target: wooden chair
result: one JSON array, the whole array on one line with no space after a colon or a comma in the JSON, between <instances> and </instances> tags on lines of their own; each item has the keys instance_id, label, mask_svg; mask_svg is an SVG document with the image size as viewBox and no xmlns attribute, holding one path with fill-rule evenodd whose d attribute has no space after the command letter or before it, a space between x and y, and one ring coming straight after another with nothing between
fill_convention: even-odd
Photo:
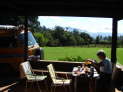
<instances>
[{"instance_id":1,"label":"wooden chair","mask_svg":"<svg viewBox=\"0 0 123 92\"><path fill-rule=\"evenodd\" d=\"M66 88L64 87L68 86L69 87L69 91L71 92L71 88L70 83L71 85L71 79L68 79L68 76L66 79L57 77L53 66L54 65L50 64L47 66L49 73L49 74L51 78L52 82L51 87L51 92L52 92L53 89L53 92L55 92L56 87L61 86L65 89L66 92Z\"/></svg>"},{"instance_id":2,"label":"wooden chair","mask_svg":"<svg viewBox=\"0 0 123 92\"><path fill-rule=\"evenodd\" d=\"M38 75L34 74L34 71L33 73L32 68L29 62L27 61L20 64L21 71L20 69L21 77L22 78L26 78L26 92L27 92L28 83L31 82L32 82L33 85L33 82L36 82L39 92L42 92L38 82L43 81L48 77L46 76L44 76L42 72L42 75Z\"/></svg>"}]
</instances>

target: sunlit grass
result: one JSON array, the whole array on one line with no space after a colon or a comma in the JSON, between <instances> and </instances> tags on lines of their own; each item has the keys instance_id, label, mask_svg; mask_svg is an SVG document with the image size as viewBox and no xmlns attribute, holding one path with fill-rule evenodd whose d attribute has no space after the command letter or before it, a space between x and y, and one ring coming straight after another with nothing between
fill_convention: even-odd
<instances>
[{"instance_id":1,"label":"sunlit grass","mask_svg":"<svg viewBox=\"0 0 123 92\"><path fill-rule=\"evenodd\" d=\"M98 61L98 59L96 55L97 51L101 49L105 50L106 53L109 58L111 57L111 48L90 48L92 47L89 48L85 47L87 48L75 47L44 47L45 55L45 59L50 60L58 60L62 58L69 57L75 57L80 56L84 59L88 59L89 58L94 59ZM123 64L123 60L122 62L123 58L123 48L118 48L117 51L117 58L119 63L122 64Z\"/></svg>"}]
</instances>

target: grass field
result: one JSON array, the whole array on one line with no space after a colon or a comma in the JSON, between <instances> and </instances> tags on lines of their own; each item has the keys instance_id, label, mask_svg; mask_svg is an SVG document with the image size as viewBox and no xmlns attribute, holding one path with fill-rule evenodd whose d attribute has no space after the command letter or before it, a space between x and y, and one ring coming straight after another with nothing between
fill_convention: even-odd
<instances>
[{"instance_id":1,"label":"grass field","mask_svg":"<svg viewBox=\"0 0 123 92\"><path fill-rule=\"evenodd\" d=\"M106 53L109 58L111 57L111 48L88 48L74 47L44 47L45 55L45 59L50 60L56 60L67 57L73 57L80 56L84 59L88 59L89 58L93 59L98 60L97 55L96 57L96 52L101 49L105 50ZM118 48L117 51L117 58L119 63L122 64L123 64L123 48Z\"/></svg>"}]
</instances>

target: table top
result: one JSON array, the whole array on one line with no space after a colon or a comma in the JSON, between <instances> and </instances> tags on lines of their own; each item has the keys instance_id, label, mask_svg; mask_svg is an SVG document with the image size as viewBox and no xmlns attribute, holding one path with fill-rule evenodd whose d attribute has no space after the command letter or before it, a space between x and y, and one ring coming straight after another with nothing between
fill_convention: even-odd
<instances>
[{"instance_id":1,"label":"table top","mask_svg":"<svg viewBox=\"0 0 123 92\"><path fill-rule=\"evenodd\" d=\"M90 77L90 75L87 72L85 72L85 69L82 69L82 68L78 69L78 67L73 67L73 71L72 71L72 74L74 77L81 76L81 75L88 75L88 77ZM96 78L99 77L99 75L97 71L95 68L93 68L94 69L93 71L93 78ZM89 69L89 68L88 68ZM91 72L91 71L90 71ZM91 73L90 74L91 74Z\"/></svg>"}]
</instances>

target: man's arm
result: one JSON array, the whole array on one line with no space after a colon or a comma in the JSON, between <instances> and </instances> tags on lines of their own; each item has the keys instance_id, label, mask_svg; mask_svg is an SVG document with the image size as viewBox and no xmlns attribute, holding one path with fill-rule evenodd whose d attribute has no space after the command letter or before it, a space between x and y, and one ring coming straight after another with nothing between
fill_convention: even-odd
<instances>
[{"instance_id":1,"label":"man's arm","mask_svg":"<svg viewBox=\"0 0 123 92\"><path fill-rule=\"evenodd\" d=\"M95 68L99 74L100 72L100 66L101 64L96 62L96 60L88 59L86 60L91 62L93 67L95 67Z\"/></svg>"},{"instance_id":2,"label":"man's arm","mask_svg":"<svg viewBox=\"0 0 123 92\"><path fill-rule=\"evenodd\" d=\"M98 63L92 63L92 66L95 67L95 68L99 74L100 72L100 64Z\"/></svg>"}]
</instances>

